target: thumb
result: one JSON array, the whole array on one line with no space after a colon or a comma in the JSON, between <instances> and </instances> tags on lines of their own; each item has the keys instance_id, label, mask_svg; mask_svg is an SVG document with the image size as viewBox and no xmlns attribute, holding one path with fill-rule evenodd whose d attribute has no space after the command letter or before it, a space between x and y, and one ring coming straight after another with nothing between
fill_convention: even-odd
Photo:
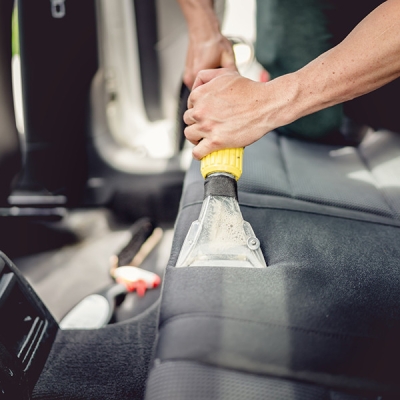
<instances>
[{"instance_id":1,"label":"thumb","mask_svg":"<svg viewBox=\"0 0 400 400\"><path fill-rule=\"evenodd\" d=\"M235 57L233 51L232 52L224 51L221 56L221 67L224 68L237 71L237 65L236 67Z\"/></svg>"},{"instance_id":2,"label":"thumb","mask_svg":"<svg viewBox=\"0 0 400 400\"><path fill-rule=\"evenodd\" d=\"M183 79L182 79L185 85L189 88L191 88L194 82L194 77L192 73L190 71L186 70L183 76Z\"/></svg>"}]
</instances>

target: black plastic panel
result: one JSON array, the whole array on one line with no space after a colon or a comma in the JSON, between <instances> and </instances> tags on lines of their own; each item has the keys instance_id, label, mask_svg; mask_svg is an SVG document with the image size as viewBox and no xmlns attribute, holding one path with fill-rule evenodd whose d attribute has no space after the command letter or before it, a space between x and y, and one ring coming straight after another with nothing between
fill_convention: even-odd
<instances>
[{"instance_id":1,"label":"black plastic panel","mask_svg":"<svg viewBox=\"0 0 400 400\"><path fill-rule=\"evenodd\" d=\"M41 372L59 327L56 322L30 286L12 263L4 254L0 252L0 377L0 399L24 399L28 398Z\"/></svg>"},{"instance_id":2,"label":"black plastic panel","mask_svg":"<svg viewBox=\"0 0 400 400\"><path fill-rule=\"evenodd\" d=\"M26 137L27 143L26 165L21 183L22 188L32 190L45 190L55 194L62 194L67 196L69 203L75 203L79 198L87 176L86 145L87 116L90 85L98 66L95 0L50 1L46 0L18 0L20 44Z\"/></svg>"}]
</instances>

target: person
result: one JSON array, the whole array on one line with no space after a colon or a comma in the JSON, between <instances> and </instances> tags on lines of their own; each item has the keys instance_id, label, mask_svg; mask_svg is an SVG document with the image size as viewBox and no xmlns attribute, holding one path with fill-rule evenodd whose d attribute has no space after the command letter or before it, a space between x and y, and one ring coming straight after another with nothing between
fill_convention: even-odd
<instances>
[{"instance_id":1,"label":"person","mask_svg":"<svg viewBox=\"0 0 400 400\"><path fill-rule=\"evenodd\" d=\"M211 152L225 148L244 147L257 141L267 133L278 128L289 134L301 136L314 129L315 136L328 134L337 128L342 118L342 104L351 104L352 99L364 99L364 95L395 81L400 75L400 0L366 1L371 10L358 4L352 8L368 14L348 32L336 34L337 43L333 43L329 23L321 17L336 12L335 16L353 24L355 18L345 18L351 10L324 7L329 3L318 0L308 0L300 5L295 0L258 0L256 54L271 75L269 82L256 82L241 76L236 69L233 50L229 40L222 35L218 20L213 10L213 0L178 0L187 22L189 35L189 42L184 77L185 84L192 89L188 102L188 109L184 115L186 138L194 144L193 157L199 160ZM397 102L389 95L390 106L380 104L380 99L374 103L376 108L396 107ZM371 113L358 106L358 115L367 120ZM269 22L271 26L266 28L261 22ZM265 16L258 16L262 10ZM299 36L303 41L298 44ZM290 14L290 7L295 7ZM314 31L307 31L311 27Z\"/></svg>"}]
</instances>

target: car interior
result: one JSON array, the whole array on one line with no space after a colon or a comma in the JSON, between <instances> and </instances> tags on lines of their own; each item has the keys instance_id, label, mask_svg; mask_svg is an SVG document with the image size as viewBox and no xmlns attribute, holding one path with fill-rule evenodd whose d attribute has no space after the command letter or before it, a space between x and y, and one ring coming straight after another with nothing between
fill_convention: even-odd
<instances>
[{"instance_id":1,"label":"car interior","mask_svg":"<svg viewBox=\"0 0 400 400\"><path fill-rule=\"evenodd\" d=\"M9 400L187 400L391 400L400 399L400 132L346 122L349 135L321 142L298 139L273 131L244 149L242 173L231 196L239 202L236 211L252 230L247 246L262 261L259 267L244 265L242 252L236 251L233 263L222 261L225 243L213 241L214 253L191 266L182 262L207 211L206 200L225 196L215 182L211 185L201 174L202 164L192 158L190 142L185 141L183 116L190 91L182 82L187 42L186 24L176 0L0 0L0 399ZM232 40L239 71L251 79L262 80L263 70L253 55L255 1L214 0L224 33ZM222 237L228 235L218 213L211 219ZM398 99L385 95L385 101L396 111Z\"/></svg>"}]
</instances>

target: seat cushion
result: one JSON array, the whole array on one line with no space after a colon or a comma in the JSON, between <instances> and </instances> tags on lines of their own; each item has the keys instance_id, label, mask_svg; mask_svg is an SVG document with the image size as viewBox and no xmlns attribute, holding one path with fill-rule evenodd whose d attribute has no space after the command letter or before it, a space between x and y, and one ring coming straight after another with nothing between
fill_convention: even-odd
<instances>
[{"instance_id":1,"label":"seat cushion","mask_svg":"<svg viewBox=\"0 0 400 400\"><path fill-rule=\"evenodd\" d=\"M151 375L148 387L147 397L156 400L172 399L176 400L187 399L194 400L217 399L235 399L258 400L264 399L285 400L359 400L358 396L343 393L320 386L275 378L243 373L222 368L213 367L197 363L184 361L171 361L160 364ZM362 399L367 400L367 396Z\"/></svg>"},{"instance_id":2,"label":"seat cushion","mask_svg":"<svg viewBox=\"0 0 400 400\"><path fill-rule=\"evenodd\" d=\"M148 385L154 385L164 364L187 362L261 377L296 381L340 391L361 394L398 396L400 392L399 373L396 365L400 355L399 335L400 331L400 137L387 131L368 136L359 148L330 146L301 142L271 133L245 151L243 175L239 182L239 199L243 216L252 226L260 242L268 268L258 269L204 267L174 268L180 249L191 222L199 217L204 185L195 161L187 175L171 256L164 282L155 368ZM188 384L182 375L182 385ZM238 397L211 397L212 398L244 398Z\"/></svg>"}]
</instances>

